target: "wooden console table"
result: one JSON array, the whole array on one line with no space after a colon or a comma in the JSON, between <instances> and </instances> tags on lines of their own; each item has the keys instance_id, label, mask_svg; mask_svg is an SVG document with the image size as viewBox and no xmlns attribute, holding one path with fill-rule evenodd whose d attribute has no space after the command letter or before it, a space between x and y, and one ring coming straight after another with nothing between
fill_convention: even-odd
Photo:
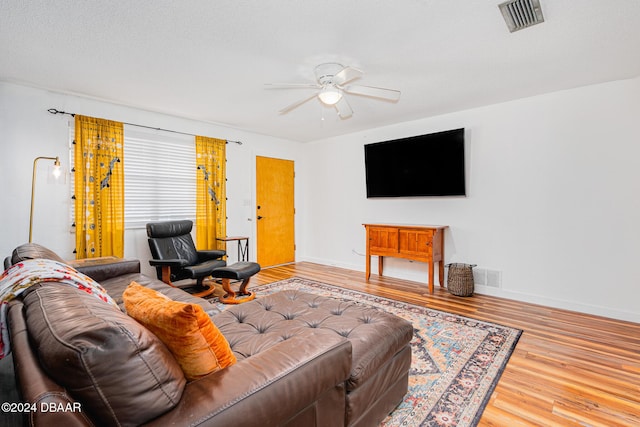
<instances>
[{"instance_id":1,"label":"wooden console table","mask_svg":"<svg viewBox=\"0 0 640 427\"><path fill-rule=\"evenodd\" d=\"M444 231L449 226L431 225L408 225L386 224L363 224L366 230L366 281L370 279L371 261L371 256L378 256L378 273L381 277L383 273L383 257L388 256L424 262L429 264L428 279L429 293L434 293L434 263L439 261L439 277L440 287L444 286Z\"/></svg>"}]
</instances>

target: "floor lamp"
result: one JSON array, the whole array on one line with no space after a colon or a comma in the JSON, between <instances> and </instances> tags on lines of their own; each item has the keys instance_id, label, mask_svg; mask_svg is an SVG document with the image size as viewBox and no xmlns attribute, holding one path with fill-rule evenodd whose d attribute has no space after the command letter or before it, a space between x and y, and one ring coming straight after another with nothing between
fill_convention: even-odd
<instances>
[{"instance_id":1,"label":"floor lamp","mask_svg":"<svg viewBox=\"0 0 640 427\"><path fill-rule=\"evenodd\" d=\"M55 179L59 179L62 172L59 157L45 157L41 156L34 159L33 166L32 184L31 193L31 206L30 215L29 238L29 242L32 243L32 227L33 223L34 203L34 197L36 184L37 168L37 162L42 159L47 160L53 160L54 164L52 173Z\"/></svg>"}]
</instances>

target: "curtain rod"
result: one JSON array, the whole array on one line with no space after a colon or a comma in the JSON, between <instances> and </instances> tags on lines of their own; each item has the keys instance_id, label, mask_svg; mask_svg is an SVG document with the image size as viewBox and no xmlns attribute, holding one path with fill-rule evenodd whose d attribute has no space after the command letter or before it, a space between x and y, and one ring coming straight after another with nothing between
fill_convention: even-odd
<instances>
[{"instance_id":1,"label":"curtain rod","mask_svg":"<svg viewBox=\"0 0 640 427\"><path fill-rule=\"evenodd\" d=\"M149 129L160 131L185 135L192 136L197 136L197 135L189 133L178 131L148 126L138 124L123 122L123 124ZM52 114L61 114L70 116L75 117L75 113L70 113L58 110L54 108L51 108L46 111ZM239 145L244 144L240 141L226 140L227 143L235 143Z\"/></svg>"}]
</instances>

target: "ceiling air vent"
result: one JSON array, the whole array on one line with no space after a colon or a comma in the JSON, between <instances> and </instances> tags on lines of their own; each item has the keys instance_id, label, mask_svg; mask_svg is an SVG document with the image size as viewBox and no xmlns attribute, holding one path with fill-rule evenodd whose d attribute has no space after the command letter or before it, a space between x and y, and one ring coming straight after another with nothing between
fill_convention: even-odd
<instances>
[{"instance_id":1,"label":"ceiling air vent","mask_svg":"<svg viewBox=\"0 0 640 427\"><path fill-rule=\"evenodd\" d=\"M499 5L499 8L511 33L545 21L542 12L540 4L540 0L511 0Z\"/></svg>"}]
</instances>

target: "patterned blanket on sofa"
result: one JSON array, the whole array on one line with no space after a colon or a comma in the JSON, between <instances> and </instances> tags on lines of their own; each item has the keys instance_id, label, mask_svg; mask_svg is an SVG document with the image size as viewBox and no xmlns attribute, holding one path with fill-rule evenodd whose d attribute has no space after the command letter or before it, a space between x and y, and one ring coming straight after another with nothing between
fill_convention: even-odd
<instances>
[{"instance_id":1,"label":"patterned blanket on sofa","mask_svg":"<svg viewBox=\"0 0 640 427\"><path fill-rule=\"evenodd\" d=\"M116 303L107 293L104 288L92 279L69 266L57 261L46 259L34 259L19 262L8 269L0 276L0 360L10 353L10 346L8 328L6 321L6 314L9 302L30 287L45 282L54 282L72 286L84 291L109 304L113 305L115 309L119 309Z\"/></svg>"}]
</instances>

